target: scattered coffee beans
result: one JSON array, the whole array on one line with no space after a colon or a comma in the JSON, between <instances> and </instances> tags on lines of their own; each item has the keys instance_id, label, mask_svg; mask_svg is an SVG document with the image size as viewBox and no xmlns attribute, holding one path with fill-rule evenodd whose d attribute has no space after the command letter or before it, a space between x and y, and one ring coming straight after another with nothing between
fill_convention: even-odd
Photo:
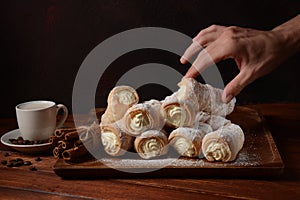
<instances>
[{"instance_id":1,"label":"scattered coffee beans","mask_svg":"<svg viewBox=\"0 0 300 200\"><path fill-rule=\"evenodd\" d=\"M18 158L8 160L10 161L4 160L2 160L1 163L2 165L6 165L8 167L15 167L26 166L30 166L29 169L29 170L33 171L37 171L37 168L34 166L33 166L31 161L24 161L22 158L18 157ZM36 162L42 161L41 157L37 157L33 160L38 161ZM4 156L7 157L11 155L9 153L5 153Z\"/></svg>"},{"instance_id":2,"label":"scattered coffee beans","mask_svg":"<svg viewBox=\"0 0 300 200\"><path fill-rule=\"evenodd\" d=\"M2 160L1 163L2 165L6 165L7 163L7 161L6 160Z\"/></svg>"},{"instance_id":3,"label":"scattered coffee beans","mask_svg":"<svg viewBox=\"0 0 300 200\"><path fill-rule=\"evenodd\" d=\"M39 161L43 160L39 157L35 158L35 161Z\"/></svg>"},{"instance_id":4,"label":"scattered coffee beans","mask_svg":"<svg viewBox=\"0 0 300 200\"><path fill-rule=\"evenodd\" d=\"M24 166L28 166L33 164L29 161L25 161L24 164Z\"/></svg>"},{"instance_id":5,"label":"scattered coffee beans","mask_svg":"<svg viewBox=\"0 0 300 200\"><path fill-rule=\"evenodd\" d=\"M4 155L6 157L10 156L10 154L6 152Z\"/></svg>"},{"instance_id":6,"label":"scattered coffee beans","mask_svg":"<svg viewBox=\"0 0 300 200\"><path fill-rule=\"evenodd\" d=\"M17 158L14 160L19 161L23 161L23 159L21 158Z\"/></svg>"},{"instance_id":7,"label":"scattered coffee beans","mask_svg":"<svg viewBox=\"0 0 300 200\"><path fill-rule=\"evenodd\" d=\"M41 144L46 143L49 141L47 140L37 140L33 141L29 140L24 140L21 136L16 139L12 138L8 140L13 144L20 145L28 145Z\"/></svg>"}]
</instances>

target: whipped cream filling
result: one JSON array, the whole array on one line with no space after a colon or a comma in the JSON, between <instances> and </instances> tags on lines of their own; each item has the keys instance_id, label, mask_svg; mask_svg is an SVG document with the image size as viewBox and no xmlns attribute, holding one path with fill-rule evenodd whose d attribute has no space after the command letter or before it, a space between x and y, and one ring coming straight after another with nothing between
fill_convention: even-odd
<instances>
[{"instance_id":1,"label":"whipped cream filling","mask_svg":"<svg viewBox=\"0 0 300 200\"><path fill-rule=\"evenodd\" d=\"M119 102L126 105L130 105L136 101L136 99L135 95L131 92L127 90L121 90L123 91L119 91L116 95L118 96Z\"/></svg>"},{"instance_id":2,"label":"whipped cream filling","mask_svg":"<svg viewBox=\"0 0 300 200\"><path fill-rule=\"evenodd\" d=\"M113 154L118 152L120 148L120 144L119 144L117 136L112 132L108 130L105 130L105 131L101 133L101 140L103 145L106 152L110 154Z\"/></svg>"},{"instance_id":3,"label":"whipped cream filling","mask_svg":"<svg viewBox=\"0 0 300 200\"><path fill-rule=\"evenodd\" d=\"M176 127L179 127L184 124L184 123L186 119L186 114L184 110L179 106L175 105L170 105L172 106L167 107L166 112L166 119L167 123L168 123Z\"/></svg>"},{"instance_id":4,"label":"whipped cream filling","mask_svg":"<svg viewBox=\"0 0 300 200\"><path fill-rule=\"evenodd\" d=\"M178 137L174 143L173 146L178 153L183 156L192 157L196 156L195 155L195 148L193 144L186 139L182 137Z\"/></svg>"},{"instance_id":5,"label":"whipped cream filling","mask_svg":"<svg viewBox=\"0 0 300 200\"><path fill-rule=\"evenodd\" d=\"M216 142L213 142L208 145L206 153L207 154L206 158L210 161L215 161L213 160L220 161L221 161L225 159L228 155L226 148L226 146L224 144Z\"/></svg>"},{"instance_id":6,"label":"whipped cream filling","mask_svg":"<svg viewBox=\"0 0 300 200\"><path fill-rule=\"evenodd\" d=\"M133 116L132 117L130 121L130 128L135 131L142 131L146 129L149 124L149 120L147 116L141 112L138 113Z\"/></svg>"},{"instance_id":7,"label":"whipped cream filling","mask_svg":"<svg viewBox=\"0 0 300 200\"><path fill-rule=\"evenodd\" d=\"M141 146L141 149L143 153L144 158L149 158L159 156L161 152L161 148L162 148L161 144L157 139L153 138L149 139L148 139L143 142Z\"/></svg>"}]
</instances>

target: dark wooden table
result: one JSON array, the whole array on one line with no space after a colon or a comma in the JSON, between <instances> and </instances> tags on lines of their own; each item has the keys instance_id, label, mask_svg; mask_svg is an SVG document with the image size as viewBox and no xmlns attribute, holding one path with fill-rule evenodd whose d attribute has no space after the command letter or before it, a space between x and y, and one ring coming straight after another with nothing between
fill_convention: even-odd
<instances>
[{"instance_id":1,"label":"dark wooden table","mask_svg":"<svg viewBox=\"0 0 300 200\"><path fill-rule=\"evenodd\" d=\"M258 109L263 113L285 165L285 169L281 177L260 179L242 178L237 179L223 178L183 179L117 179L95 180L63 180L54 173L52 168L56 161L52 156L41 156L42 161L35 161L36 156L25 155L12 151L0 144L0 160L7 160L20 157L26 160L30 160L36 167L38 171L30 171L27 166L10 168L0 164L0 199L92 199L199 199L203 198L208 199L300 199L300 129L300 104L265 104L261 105L251 105L250 107ZM15 119L0 119L0 135L18 127ZM7 151L11 155L8 157L4 156Z\"/></svg>"}]
</instances>

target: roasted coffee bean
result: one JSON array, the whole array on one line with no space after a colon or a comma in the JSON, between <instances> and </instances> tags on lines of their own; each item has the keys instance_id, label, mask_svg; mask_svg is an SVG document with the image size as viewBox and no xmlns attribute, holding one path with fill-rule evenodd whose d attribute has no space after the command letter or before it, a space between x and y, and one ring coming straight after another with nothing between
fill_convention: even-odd
<instances>
[{"instance_id":1,"label":"roasted coffee bean","mask_svg":"<svg viewBox=\"0 0 300 200\"><path fill-rule=\"evenodd\" d=\"M29 170L33 171L37 171L37 168L35 166L31 166L30 165Z\"/></svg>"},{"instance_id":2,"label":"roasted coffee bean","mask_svg":"<svg viewBox=\"0 0 300 200\"><path fill-rule=\"evenodd\" d=\"M33 143L29 140L24 140L24 142L22 142L26 145L31 145Z\"/></svg>"},{"instance_id":3,"label":"roasted coffee bean","mask_svg":"<svg viewBox=\"0 0 300 200\"><path fill-rule=\"evenodd\" d=\"M11 166L14 167L18 165L16 160L14 159L10 160L9 160L8 164L9 164L13 165Z\"/></svg>"},{"instance_id":4,"label":"roasted coffee bean","mask_svg":"<svg viewBox=\"0 0 300 200\"><path fill-rule=\"evenodd\" d=\"M6 152L4 155L6 157L10 156L10 154Z\"/></svg>"},{"instance_id":5,"label":"roasted coffee bean","mask_svg":"<svg viewBox=\"0 0 300 200\"><path fill-rule=\"evenodd\" d=\"M14 140L10 143L14 144L18 144L18 141L16 140Z\"/></svg>"},{"instance_id":6,"label":"roasted coffee bean","mask_svg":"<svg viewBox=\"0 0 300 200\"><path fill-rule=\"evenodd\" d=\"M28 145L41 144L46 143L49 141L47 140L38 140L34 141L30 140L25 140L21 137L16 138L18 139L14 139L12 138L8 140L13 144L22 145Z\"/></svg>"},{"instance_id":7,"label":"roasted coffee bean","mask_svg":"<svg viewBox=\"0 0 300 200\"><path fill-rule=\"evenodd\" d=\"M22 166L24 163L23 161L18 161L13 165L16 167Z\"/></svg>"},{"instance_id":8,"label":"roasted coffee bean","mask_svg":"<svg viewBox=\"0 0 300 200\"><path fill-rule=\"evenodd\" d=\"M9 164L8 162L6 166L9 167L13 167L15 165L13 163L9 162Z\"/></svg>"},{"instance_id":9,"label":"roasted coffee bean","mask_svg":"<svg viewBox=\"0 0 300 200\"><path fill-rule=\"evenodd\" d=\"M6 165L7 164L7 160L2 160L1 163L2 165Z\"/></svg>"},{"instance_id":10,"label":"roasted coffee bean","mask_svg":"<svg viewBox=\"0 0 300 200\"><path fill-rule=\"evenodd\" d=\"M39 157L35 158L35 161L39 161L43 160Z\"/></svg>"},{"instance_id":11,"label":"roasted coffee bean","mask_svg":"<svg viewBox=\"0 0 300 200\"><path fill-rule=\"evenodd\" d=\"M26 166L32 165L31 161L25 161L24 164Z\"/></svg>"},{"instance_id":12,"label":"roasted coffee bean","mask_svg":"<svg viewBox=\"0 0 300 200\"><path fill-rule=\"evenodd\" d=\"M12 143L16 141L17 140L11 138L8 140Z\"/></svg>"},{"instance_id":13,"label":"roasted coffee bean","mask_svg":"<svg viewBox=\"0 0 300 200\"><path fill-rule=\"evenodd\" d=\"M23 161L23 159L21 158L17 158L14 160L19 161Z\"/></svg>"},{"instance_id":14,"label":"roasted coffee bean","mask_svg":"<svg viewBox=\"0 0 300 200\"><path fill-rule=\"evenodd\" d=\"M22 145L24 140L22 140L18 139L17 142L18 145Z\"/></svg>"}]
</instances>

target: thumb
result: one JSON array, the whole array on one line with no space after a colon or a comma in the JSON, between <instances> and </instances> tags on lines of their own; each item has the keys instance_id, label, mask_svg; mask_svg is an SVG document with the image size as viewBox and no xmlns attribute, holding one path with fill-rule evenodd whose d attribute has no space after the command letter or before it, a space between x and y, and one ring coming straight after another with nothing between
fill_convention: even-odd
<instances>
[{"instance_id":1,"label":"thumb","mask_svg":"<svg viewBox=\"0 0 300 200\"><path fill-rule=\"evenodd\" d=\"M228 103L244 89L250 82L249 75L247 75L245 71L240 71L240 72L232 81L228 83L224 89L222 96L222 100L224 103Z\"/></svg>"}]
</instances>

